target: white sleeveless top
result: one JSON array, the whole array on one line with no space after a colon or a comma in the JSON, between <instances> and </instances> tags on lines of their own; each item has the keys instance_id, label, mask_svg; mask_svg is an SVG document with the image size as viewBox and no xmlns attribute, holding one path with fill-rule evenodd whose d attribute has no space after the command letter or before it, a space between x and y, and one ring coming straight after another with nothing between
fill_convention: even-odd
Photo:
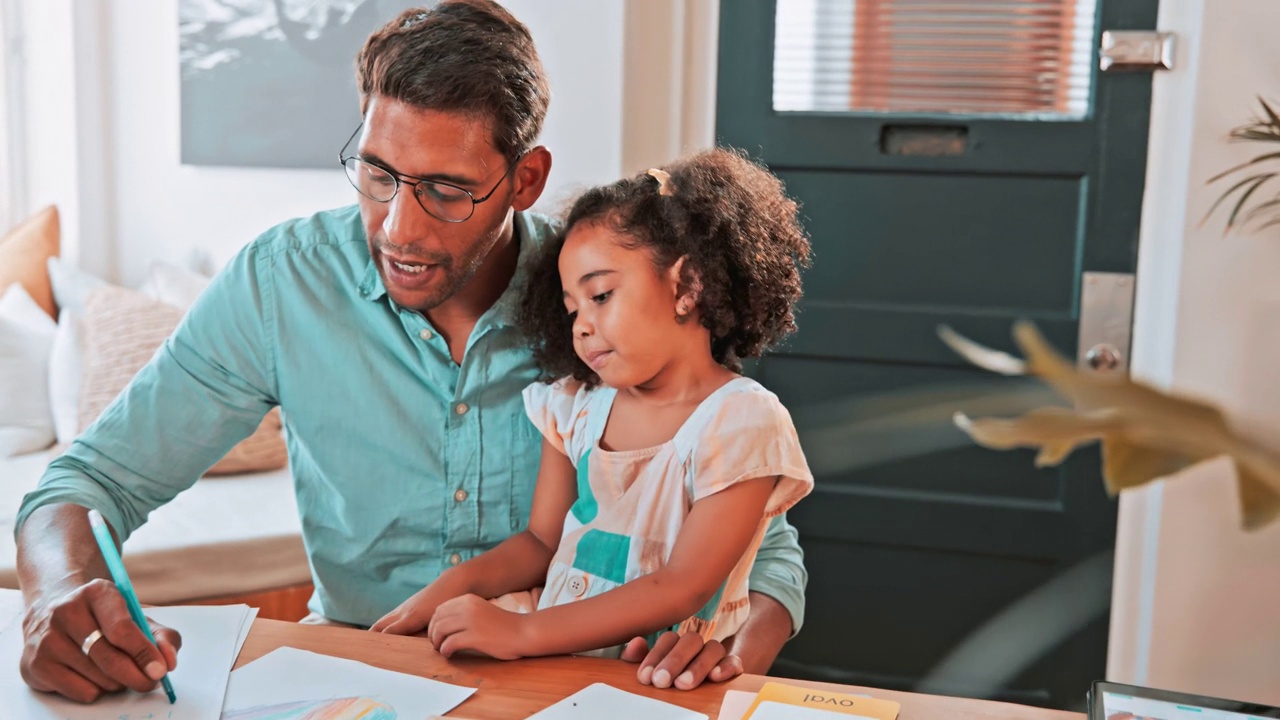
<instances>
[{"instance_id":1,"label":"white sleeveless top","mask_svg":"<svg viewBox=\"0 0 1280 720\"><path fill-rule=\"evenodd\" d=\"M566 518L562 536L538 604L538 609L570 603L603 593L664 567L693 503L742 481L771 476L779 477L750 546L712 600L698 614L671 628L658 629L649 639L651 643L661 631L695 632L707 639L722 640L734 634L748 616L748 576L769 519L783 512L809 493L814 484L789 415L776 396L748 377L733 378L702 401L671 440L656 447L624 452L605 451L598 446L617 391L604 385L588 391L571 378L551 384L535 383L524 390L525 411L550 444L569 458L578 471L578 498ZM617 657L621 646L597 650L591 654Z\"/></svg>"}]
</instances>

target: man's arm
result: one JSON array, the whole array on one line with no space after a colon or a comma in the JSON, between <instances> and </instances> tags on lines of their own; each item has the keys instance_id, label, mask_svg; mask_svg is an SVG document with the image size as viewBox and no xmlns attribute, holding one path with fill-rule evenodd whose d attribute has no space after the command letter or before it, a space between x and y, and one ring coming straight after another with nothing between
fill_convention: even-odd
<instances>
[{"instance_id":1,"label":"man's arm","mask_svg":"<svg viewBox=\"0 0 1280 720\"><path fill-rule=\"evenodd\" d=\"M99 509L121 542L143 523L149 513L188 487L236 443L251 433L274 402L274 362L262 328L271 308L263 303L271 274L260 272L253 246L245 251L210 286L174 334L94 424L70 446L68 452L51 463L36 490L25 496L17 518L18 574L27 608L24 624L26 643L20 671L30 686L87 702L124 687L147 691L163 672L160 661L172 668L179 640L174 632L160 633L164 659L129 620L123 600L111 583L86 521L87 508ZM85 653L80 645L97 629L104 635Z\"/></svg>"},{"instance_id":2,"label":"man's arm","mask_svg":"<svg viewBox=\"0 0 1280 720\"><path fill-rule=\"evenodd\" d=\"M765 674L787 640L794 636L803 623L804 599L807 577L797 531L780 515L771 521L758 551L749 580L750 609L748 619L735 635L722 644L713 640L704 644L699 636L690 633L678 638L673 632L661 635L651 649L641 637L631 641L624 650L623 659L640 663L636 677L643 684L664 688L693 689L704 681L723 682L745 672Z\"/></svg>"},{"instance_id":3,"label":"man's arm","mask_svg":"<svg viewBox=\"0 0 1280 720\"><path fill-rule=\"evenodd\" d=\"M775 611L779 608L771 607L762 617L772 625L771 636L777 629L785 629L785 633L768 659L766 666L770 665L785 642L799 632L803 624L808 576L803 563L803 551L799 545L797 530L787 522L785 513L771 520L756 556L749 579L752 602L751 620L756 620L756 599L760 594L770 597L785 610L786 618ZM762 628L758 625L751 633Z\"/></svg>"}]
</instances>

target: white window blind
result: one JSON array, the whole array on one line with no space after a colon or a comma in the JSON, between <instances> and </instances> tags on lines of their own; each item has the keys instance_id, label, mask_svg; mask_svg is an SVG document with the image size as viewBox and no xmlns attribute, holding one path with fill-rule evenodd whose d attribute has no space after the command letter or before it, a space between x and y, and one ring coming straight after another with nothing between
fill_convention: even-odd
<instances>
[{"instance_id":1,"label":"white window blind","mask_svg":"<svg viewBox=\"0 0 1280 720\"><path fill-rule=\"evenodd\" d=\"M1081 117L1088 113L1093 64L1096 0L777 0L772 102L776 111L826 111L989 114L1028 117Z\"/></svg>"}]
</instances>

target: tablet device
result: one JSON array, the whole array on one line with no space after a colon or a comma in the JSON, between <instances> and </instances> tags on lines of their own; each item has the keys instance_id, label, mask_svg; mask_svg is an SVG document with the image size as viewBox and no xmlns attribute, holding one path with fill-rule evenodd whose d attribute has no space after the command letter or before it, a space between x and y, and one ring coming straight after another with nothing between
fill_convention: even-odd
<instances>
[{"instance_id":1,"label":"tablet device","mask_svg":"<svg viewBox=\"0 0 1280 720\"><path fill-rule=\"evenodd\" d=\"M1089 702L1089 720L1261 720L1280 719L1280 708L1258 704L1102 681L1096 681L1091 688Z\"/></svg>"}]
</instances>

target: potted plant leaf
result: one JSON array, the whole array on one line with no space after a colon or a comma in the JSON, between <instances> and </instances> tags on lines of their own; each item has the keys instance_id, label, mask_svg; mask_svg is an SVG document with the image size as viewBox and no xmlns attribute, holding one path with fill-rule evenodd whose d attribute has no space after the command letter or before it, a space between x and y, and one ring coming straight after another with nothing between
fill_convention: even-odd
<instances>
[{"instance_id":1,"label":"potted plant leaf","mask_svg":"<svg viewBox=\"0 0 1280 720\"><path fill-rule=\"evenodd\" d=\"M1233 129L1229 136L1231 141L1261 143L1259 154L1247 161L1218 174L1208 180L1207 185L1231 182L1206 213L1205 221L1220 208L1230 207L1223 233L1252 225L1259 231L1280 224L1280 188L1268 187L1270 193L1258 194L1261 189L1280 175L1280 114L1267 100L1259 96L1262 113L1256 116L1247 124Z\"/></svg>"}]
</instances>

